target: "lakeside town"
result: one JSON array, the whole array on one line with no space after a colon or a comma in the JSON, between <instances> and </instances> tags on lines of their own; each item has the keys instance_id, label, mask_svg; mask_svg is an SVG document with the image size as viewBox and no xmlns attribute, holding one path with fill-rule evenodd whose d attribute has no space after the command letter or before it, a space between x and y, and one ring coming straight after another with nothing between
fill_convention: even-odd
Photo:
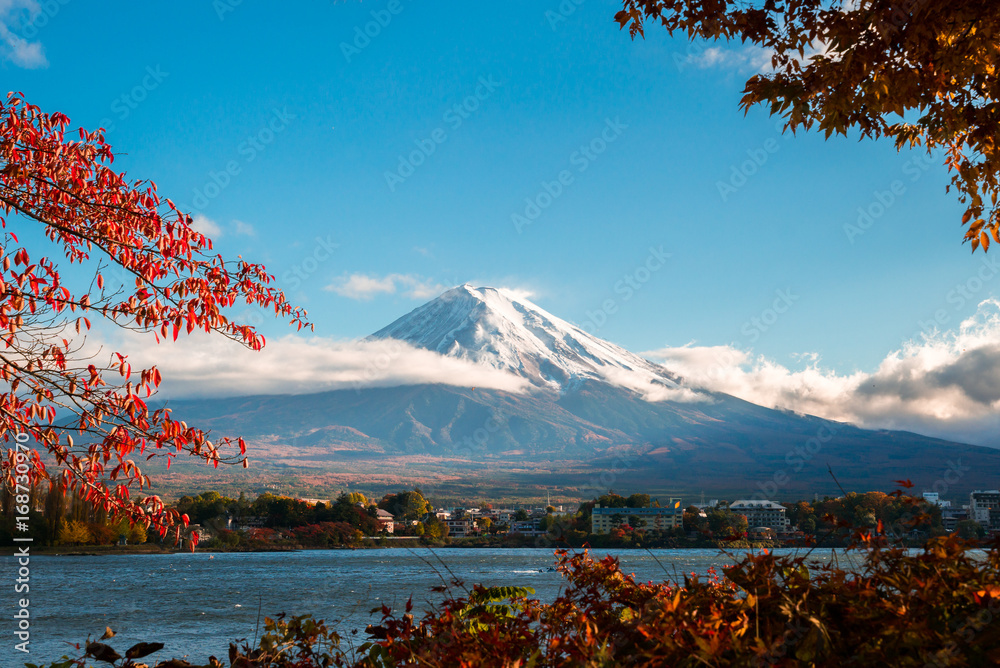
<instances>
[{"instance_id":1,"label":"lakeside town","mask_svg":"<svg viewBox=\"0 0 1000 668\"><path fill-rule=\"evenodd\" d=\"M341 493L333 500L284 496L266 492L251 500L244 495L234 499L212 491L180 498L174 507L188 519L188 526L163 538L143 526L111 521L72 494L48 493L31 501L36 543L54 548L97 547L222 550L240 551L406 545L497 546L551 547L557 545L608 547L696 547L734 541L764 545L838 541L837 521L856 527L876 527L890 539L915 542L953 533L963 538L980 540L1000 536L1000 489L971 491L967 503L955 503L926 490L915 498L881 492L849 493L845 496L780 503L764 499L712 499L689 503L678 497L660 499L641 492L623 496L612 491L580 505L556 502L543 505L492 505L437 507L416 488L370 500L362 492ZM13 498L4 494L0 506L5 520L0 528L0 542L10 546L14 531Z\"/></svg>"}]
</instances>

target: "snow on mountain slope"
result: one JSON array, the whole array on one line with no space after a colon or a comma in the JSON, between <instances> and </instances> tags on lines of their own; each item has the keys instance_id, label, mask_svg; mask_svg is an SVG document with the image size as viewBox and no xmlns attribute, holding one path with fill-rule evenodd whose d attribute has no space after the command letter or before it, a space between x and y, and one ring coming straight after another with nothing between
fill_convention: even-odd
<instances>
[{"instance_id":1,"label":"snow on mountain slope","mask_svg":"<svg viewBox=\"0 0 1000 668\"><path fill-rule=\"evenodd\" d=\"M533 303L509 290L465 284L449 290L370 336L369 339L399 339L415 346L522 376L538 388L563 391L572 389L587 380L597 380L632 389L651 401L694 401L708 399L682 386L676 377L664 368L599 338L547 312Z\"/></svg>"}]
</instances>

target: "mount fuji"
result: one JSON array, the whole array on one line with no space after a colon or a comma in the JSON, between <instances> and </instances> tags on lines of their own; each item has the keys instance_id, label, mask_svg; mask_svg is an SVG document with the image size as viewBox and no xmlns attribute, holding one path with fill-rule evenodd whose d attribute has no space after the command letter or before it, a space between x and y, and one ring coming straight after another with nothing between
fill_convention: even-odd
<instances>
[{"instance_id":1,"label":"mount fuji","mask_svg":"<svg viewBox=\"0 0 1000 668\"><path fill-rule=\"evenodd\" d=\"M369 339L394 339L404 341L414 346L521 376L537 389L564 392L579 390L586 381L600 381L650 392L659 398L681 400L695 398L694 393L680 385L679 379L664 368L604 340L596 338L579 328L549 313L512 291L488 287L475 288L466 284L452 289L373 334Z\"/></svg>"},{"instance_id":2,"label":"mount fuji","mask_svg":"<svg viewBox=\"0 0 1000 668\"><path fill-rule=\"evenodd\" d=\"M780 500L839 493L830 471L846 486L858 490L895 489L894 480L908 479L929 489L946 479L949 494L958 495L975 488L995 488L1000 474L1000 450L944 441L907 432L867 430L806 415L762 407L728 395L688 386L680 376L551 314L511 290L463 285L449 290L368 337L370 341L396 341L522 378L521 392L448 384L432 384L344 389L304 395L274 395L171 402L176 416L219 433L244 435L260 475L296 480L297 487L314 491L334 485L381 489L413 484L468 494L523 495L544 486L586 496L597 486L655 493L750 495L758 492Z\"/></svg>"}]
</instances>

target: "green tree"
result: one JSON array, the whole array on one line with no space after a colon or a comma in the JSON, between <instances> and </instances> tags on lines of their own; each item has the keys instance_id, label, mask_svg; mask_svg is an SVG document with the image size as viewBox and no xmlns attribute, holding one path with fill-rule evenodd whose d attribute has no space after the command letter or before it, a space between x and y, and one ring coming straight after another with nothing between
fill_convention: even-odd
<instances>
[{"instance_id":1,"label":"green tree","mask_svg":"<svg viewBox=\"0 0 1000 668\"><path fill-rule=\"evenodd\" d=\"M308 508L306 503L293 498L265 493L258 497L251 506L252 513L266 518L265 522L268 527L293 527L305 524ZM347 502L348 507L354 506ZM347 497L341 495L341 500Z\"/></svg>"},{"instance_id":2,"label":"green tree","mask_svg":"<svg viewBox=\"0 0 1000 668\"><path fill-rule=\"evenodd\" d=\"M722 533L729 525L729 517L732 513L727 509L714 508L707 511L707 521L709 530L715 533Z\"/></svg>"},{"instance_id":3,"label":"green tree","mask_svg":"<svg viewBox=\"0 0 1000 668\"><path fill-rule=\"evenodd\" d=\"M626 501L626 507L633 508L647 508L651 506L651 497L647 494L636 493L631 495L630 495Z\"/></svg>"},{"instance_id":4,"label":"green tree","mask_svg":"<svg viewBox=\"0 0 1000 668\"><path fill-rule=\"evenodd\" d=\"M79 545L90 543L92 539L90 531L85 523L75 520L68 521L64 519L61 524L58 537L59 542L63 544Z\"/></svg>"},{"instance_id":5,"label":"green tree","mask_svg":"<svg viewBox=\"0 0 1000 668\"><path fill-rule=\"evenodd\" d=\"M137 545L145 543L148 539L147 528L141 523L137 523L131 527L128 534L128 543Z\"/></svg>"},{"instance_id":6,"label":"green tree","mask_svg":"<svg viewBox=\"0 0 1000 668\"><path fill-rule=\"evenodd\" d=\"M443 539L448 536L449 531L448 526L435 515L432 514L427 516L423 523L424 529L423 537L428 540L438 540Z\"/></svg>"},{"instance_id":7,"label":"green tree","mask_svg":"<svg viewBox=\"0 0 1000 668\"><path fill-rule=\"evenodd\" d=\"M800 530L809 533L814 533L816 525L816 512L812 505L805 501L800 501L793 504L786 504L786 516L790 524L798 526ZM812 526L811 530L806 528L807 525Z\"/></svg>"},{"instance_id":8,"label":"green tree","mask_svg":"<svg viewBox=\"0 0 1000 668\"><path fill-rule=\"evenodd\" d=\"M50 545L58 539L58 535L64 515L67 509L66 494L66 489L60 485L53 485L46 497L44 509L44 515L46 523L46 540Z\"/></svg>"},{"instance_id":9,"label":"green tree","mask_svg":"<svg viewBox=\"0 0 1000 668\"><path fill-rule=\"evenodd\" d=\"M231 509L235 509L238 504L236 500L224 496L215 491L207 491L193 497L189 496L181 496L176 505L177 511L188 515L190 522L211 527L214 531L225 528L225 521ZM270 495L261 495L268 499L277 498ZM259 514L267 514L266 511Z\"/></svg>"},{"instance_id":10,"label":"green tree","mask_svg":"<svg viewBox=\"0 0 1000 668\"><path fill-rule=\"evenodd\" d=\"M684 510L682 517L682 524L685 532L696 531L703 531L707 526L707 519L701 516L701 511L696 507L692 505Z\"/></svg>"},{"instance_id":11,"label":"green tree","mask_svg":"<svg viewBox=\"0 0 1000 668\"><path fill-rule=\"evenodd\" d=\"M627 500L626 498L613 492L609 491L609 493L601 496L596 499L596 503L605 508L623 508L628 507Z\"/></svg>"},{"instance_id":12,"label":"green tree","mask_svg":"<svg viewBox=\"0 0 1000 668\"><path fill-rule=\"evenodd\" d=\"M347 499L352 503L367 506L371 505L367 497L363 494L359 492L351 492L346 494Z\"/></svg>"},{"instance_id":13,"label":"green tree","mask_svg":"<svg viewBox=\"0 0 1000 668\"><path fill-rule=\"evenodd\" d=\"M748 79L740 105L745 111L760 103L784 119L787 131L816 129L826 136L856 131L863 138L889 137L898 149L921 146L931 156L938 150L952 175L951 184L965 208L962 223L968 225L964 239L986 250L991 240L1000 242L1000 129L997 36L1000 32L1000 12L995 4L974 0L929 1L925 0L716 0L625 0L616 20L634 36L642 35L649 24L695 39L732 41L755 47L770 56L770 68Z\"/></svg>"},{"instance_id":14,"label":"green tree","mask_svg":"<svg viewBox=\"0 0 1000 668\"><path fill-rule=\"evenodd\" d=\"M748 521L745 515L734 513L728 508L718 508L707 511L707 521L709 529L715 534L730 537L739 534L745 533L748 529Z\"/></svg>"},{"instance_id":15,"label":"green tree","mask_svg":"<svg viewBox=\"0 0 1000 668\"><path fill-rule=\"evenodd\" d=\"M983 526L979 523L973 520L964 520L957 523L955 531L961 537L965 539L981 539L985 537L986 532Z\"/></svg>"},{"instance_id":16,"label":"green tree","mask_svg":"<svg viewBox=\"0 0 1000 668\"><path fill-rule=\"evenodd\" d=\"M378 507L394 515L397 520L407 522L420 519L427 513L431 511L431 505L417 489L412 491L405 491L395 494L386 494L378 504Z\"/></svg>"}]
</instances>

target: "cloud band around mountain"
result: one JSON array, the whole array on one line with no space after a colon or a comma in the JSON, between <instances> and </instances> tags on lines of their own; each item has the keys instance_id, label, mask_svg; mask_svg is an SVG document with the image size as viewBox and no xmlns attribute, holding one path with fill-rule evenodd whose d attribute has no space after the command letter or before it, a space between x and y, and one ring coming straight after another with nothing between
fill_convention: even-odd
<instances>
[{"instance_id":1,"label":"cloud band around mountain","mask_svg":"<svg viewBox=\"0 0 1000 668\"><path fill-rule=\"evenodd\" d=\"M766 407L791 410L874 429L906 430L962 442L1000 447L1000 299L982 301L976 314L961 323L958 330L928 335L888 354L874 371L839 374L821 366L814 355L805 368L794 370L765 357L730 346L678 346L649 351L643 355L683 378L681 388L666 388L650 375L648 385L632 374L605 373L606 382L631 389L649 401L693 402L710 400L705 391L723 392ZM121 350L136 368L156 365L164 376L163 395L178 398L311 393L339 389L425 384L477 387L520 393L533 390L529 381L515 374L443 355L396 340L339 341L291 335L269 341L263 352L252 352L229 340L197 333L175 343L152 344L151 338L133 334L105 346L105 351Z\"/></svg>"},{"instance_id":2,"label":"cloud band around mountain","mask_svg":"<svg viewBox=\"0 0 1000 668\"><path fill-rule=\"evenodd\" d=\"M317 337L309 338L292 335L268 341L263 351L255 352L227 339L196 333L183 340L152 345L147 337L133 335L115 344L105 344L105 351L119 350L128 355L133 368L157 366L163 376L162 394L174 398L240 396L263 394L302 394L344 389L424 384L438 384L522 392L529 387L528 381L513 374L448 357L395 340L336 341Z\"/></svg>"},{"instance_id":3,"label":"cloud band around mountain","mask_svg":"<svg viewBox=\"0 0 1000 668\"><path fill-rule=\"evenodd\" d=\"M974 315L961 323L956 331L925 335L922 341L910 341L886 356L874 371L839 374L821 367L815 359L804 369L793 370L766 358L729 346L700 347L691 345L649 351L643 354L682 376L690 387L726 393L766 407L787 409L871 428L904 430L976 444L1000 446L1000 301L992 299L982 302Z\"/></svg>"}]
</instances>

